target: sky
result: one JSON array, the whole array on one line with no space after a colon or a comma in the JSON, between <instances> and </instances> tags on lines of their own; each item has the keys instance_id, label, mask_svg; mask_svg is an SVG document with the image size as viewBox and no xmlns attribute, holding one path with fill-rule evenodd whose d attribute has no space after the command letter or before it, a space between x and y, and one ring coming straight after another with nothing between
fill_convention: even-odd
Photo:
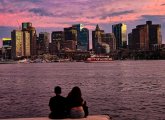
<instances>
[{"instance_id":1,"label":"sky","mask_svg":"<svg viewBox=\"0 0 165 120\"><path fill-rule=\"evenodd\" d=\"M64 27L68 27L74 24L82 23L87 28L91 31L95 29L97 23L100 27L103 31L104 29L106 33L112 32L112 24L123 23L127 24L127 33L130 33L133 28L140 24L145 24L149 20L153 21L153 24L161 24L161 29L163 37L163 43L165 43L165 0L0 0L0 39L4 37L10 37L10 32L14 29L18 29L21 25L22 22L32 22L33 26L36 27L38 33L41 32L50 32L59 30L63 30Z\"/></svg>"}]
</instances>

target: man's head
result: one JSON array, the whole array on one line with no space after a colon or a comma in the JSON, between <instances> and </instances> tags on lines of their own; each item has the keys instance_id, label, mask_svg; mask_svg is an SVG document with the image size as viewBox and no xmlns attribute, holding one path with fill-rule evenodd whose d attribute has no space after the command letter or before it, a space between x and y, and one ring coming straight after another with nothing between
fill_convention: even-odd
<instances>
[{"instance_id":1,"label":"man's head","mask_svg":"<svg viewBox=\"0 0 165 120\"><path fill-rule=\"evenodd\" d=\"M56 94L57 95L61 94L61 87L57 86L54 88L55 95Z\"/></svg>"}]
</instances>

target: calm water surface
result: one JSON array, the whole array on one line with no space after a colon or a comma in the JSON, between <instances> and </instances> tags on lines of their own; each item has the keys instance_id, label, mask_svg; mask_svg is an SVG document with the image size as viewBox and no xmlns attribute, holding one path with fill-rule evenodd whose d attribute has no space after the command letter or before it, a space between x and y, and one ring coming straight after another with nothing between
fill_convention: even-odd
<instances>
[{"instance_id":1,"label":"calm water surface","mask_svg":"<svg viewBox=\"0 0 165 120\"><path fill-rule=\"evenodd\" d=\"M114 61L111 63L81 63L83 62L75 63L56 63L34 64L1 64L0 67L0 118L8 118L29 117L33 117L48 116L49 110L48 104L50 97L54 95L53 90L54 86L58 85L62 87L63 93L62 95L66 96L73 86L78 86L82 89L83 97L87 102L89 109L90 114L108 114L112 116L113 120L165 120L165 61Z\"/></svg>"}]
</instances>

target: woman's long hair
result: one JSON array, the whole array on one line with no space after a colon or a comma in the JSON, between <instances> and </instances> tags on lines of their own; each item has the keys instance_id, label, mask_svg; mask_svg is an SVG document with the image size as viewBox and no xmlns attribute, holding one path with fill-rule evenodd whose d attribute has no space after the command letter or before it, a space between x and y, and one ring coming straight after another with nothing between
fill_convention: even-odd
<instances>
[{"instance_id":1,"label":"woman's long hair","mask_svg":"<svg viewBox=\"0 0 165 120\"><path fill-rule=\"evenodd\" d=\"M81 91L79 87L75 86L76 87L73 87L70 93L69 93L67 98L71 101L70 102L72 101L72 104L78 104L78 105L82 104L83 100L81 96L82 96Z\"/></svg>"},{"instance_id":2,"label":"woman's long hair","mask_svg":"<svg viewBox=\"0 0 165 120\"><path fill-rule=\"evenodd\" d=\"M79 87L75 86L75 88L74 86L69 94L70 97L77 98L81 98L82 94L81 95L81 91Z\"/></svg>"}]
</instances>

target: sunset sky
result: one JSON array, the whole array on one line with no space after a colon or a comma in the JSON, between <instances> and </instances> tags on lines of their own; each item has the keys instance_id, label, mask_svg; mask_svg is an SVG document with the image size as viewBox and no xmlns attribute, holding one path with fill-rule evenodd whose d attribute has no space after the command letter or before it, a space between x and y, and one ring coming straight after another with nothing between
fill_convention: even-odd
<instances>
[{"instance_id":1,"label":"sunset sky","mask_svg":"<svg viewBox=\"0 0 165 120\"><path fill-rule=\"evenodd\" d=\"M11 30L16 29L20 26L22 22L32 22L33 26L37 28L37 32L45 31L50 32L58 30L63 30L64 27L68 27L73 24L82 23L91 31L95 29L96 24L99 24L100 28L107 32L111 32L112 24L121 23L121 22L127 24L128 29L128 33L139 24L144 24L148 20L152 20L154 24L161 24L162 26L163 43L165 43L165 0L0 0L0 39L3 37L10 37Z\"/></svg>"}]
</instances>

